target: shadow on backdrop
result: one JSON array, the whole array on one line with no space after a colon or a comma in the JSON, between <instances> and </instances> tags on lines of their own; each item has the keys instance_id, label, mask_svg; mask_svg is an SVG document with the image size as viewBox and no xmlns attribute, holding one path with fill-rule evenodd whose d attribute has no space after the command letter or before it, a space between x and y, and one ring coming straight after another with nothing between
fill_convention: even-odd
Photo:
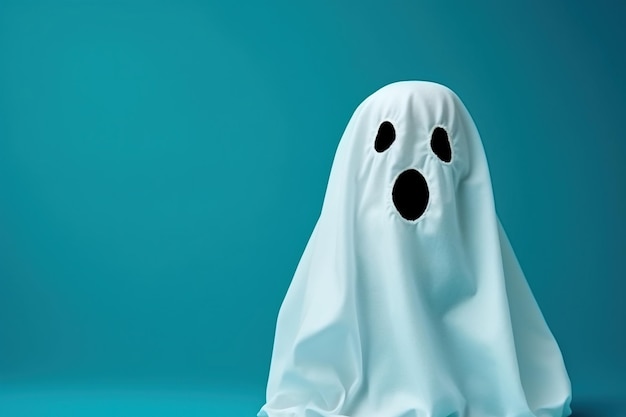
<instances>
[{"instance_id":1,"label":"shadow on backdrop","mask_svg":"<svg viewBox=\"0 0 626 417\"><path fill-rule=\"evenodd\" d=\"M574 398L572 405L572 412L571 417L626 417L626 408L624 403L614 400L609 399L605 400L597 399L585 399L578 401Z\"/></svg>"}]
</instances>

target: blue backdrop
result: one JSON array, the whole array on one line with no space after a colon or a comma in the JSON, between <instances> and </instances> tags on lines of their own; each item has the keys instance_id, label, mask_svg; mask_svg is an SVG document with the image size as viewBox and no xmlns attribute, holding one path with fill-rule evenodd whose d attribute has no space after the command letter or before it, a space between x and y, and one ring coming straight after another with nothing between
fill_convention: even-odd
<instances>
[{"instance_id":1,"label":"blue backdrop","mask_svg":"<svg viewBox=\"0 0 626 417\"><path fill-rule=\"evenodd\" d=\"M490 165L498 212L547 320L561 346L582 411L626 397L626 316L624 263L626 135L621 125L626 109L624 25L626 8L623 2L528 1L524 2L403 1L231 2L206 1L0 0L0 412L0 416L45 415L55 406L61 415L96 415L79 411L90 404L110 415L181 415L176 400L151 411L132 394L110 403L102 390L166 392L193 393L222 392L247 393L250 406L237 415L253 415L262 404L277 311L320 209L335 148L352 111L369 94L389 82L408 79L433 80L451 87L463 100L479 127ZM95 386L102 397L81 396L83 403L64 402L50 392L74 393Z\"/></svg>"}]
</instances>

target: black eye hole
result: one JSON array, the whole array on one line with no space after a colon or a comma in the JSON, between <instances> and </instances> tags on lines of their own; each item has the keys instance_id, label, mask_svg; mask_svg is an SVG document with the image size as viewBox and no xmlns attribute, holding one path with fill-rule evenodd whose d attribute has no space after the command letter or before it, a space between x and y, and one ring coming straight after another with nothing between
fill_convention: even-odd
<instances>
[{"instance_id":1,"label":"black eye hole","mask_svg":"<svg viewBox=\"0 0 626 417\"><path fill-rule=\"evenodd\" d=\"M375 141L374 147L377 152L381 153L387 150L392 144L395 141L396 135L395 129L392 123L388 121L383 121L379 127L377 135Z\"/></svg>"},{"instance_id":2,"label":"black eye hole","mask_svg":"<svg viewBox=\"0 0 626 417\"><path fill-rule=\"evenodd\" d=\"M437 127L432 131L431 144L431 149L439 159L446 163L451 161L452 154L449 138L447 133L445 129L441 127Z\"/></svg>"}]
</instances>

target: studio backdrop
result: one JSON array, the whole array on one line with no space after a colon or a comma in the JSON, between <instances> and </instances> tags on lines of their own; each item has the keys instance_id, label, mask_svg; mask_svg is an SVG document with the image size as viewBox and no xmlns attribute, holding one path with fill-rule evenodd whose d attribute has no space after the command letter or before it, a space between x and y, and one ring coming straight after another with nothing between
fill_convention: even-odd
<instances>
[{"instance_id":1,"label":"studio backdrop","mask_svg":"<svg viewBox=\"0 0 626 417\"><path fill-rule=\"evenodd\" d=\"M383 85L402 80L427 80L447 85L463 100L477 125L489 163L497 211L543 313L561 348L576 398L625 398L626 318L624 267L626 139L622 122L626 108L625 58L623 39L624 6L615 2L502 2L422 1L272 2L12 0L0 2L0 384L5 390L24 385L75 386L106 384L138 387L160 385L251 392L259 408L263 402L278 310L320 211L334 153L350 116L360 102Z\"/></svg>"}]
</instances>

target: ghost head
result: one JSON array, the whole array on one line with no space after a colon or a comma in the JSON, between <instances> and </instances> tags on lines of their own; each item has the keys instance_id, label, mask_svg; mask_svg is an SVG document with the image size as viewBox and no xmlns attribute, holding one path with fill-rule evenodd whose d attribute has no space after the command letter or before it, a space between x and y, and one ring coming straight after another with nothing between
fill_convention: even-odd
<instances>
[{"instance_id":1,"label":"ghost head","mask_svg":"<svg viewBox=\"0 0 626 417\"><path fill-rule=\"evenodd\" d=\"M399 82L381 88L359 105L346 127L335 156L322 209L279 312L267 390L267 401L258 415L264 417L558 417L569 415L570 384L558 346L545 322L497 216L486 158L476 127L460 99L446 87L430 82Z\"/></svg>"}]
</instances>

